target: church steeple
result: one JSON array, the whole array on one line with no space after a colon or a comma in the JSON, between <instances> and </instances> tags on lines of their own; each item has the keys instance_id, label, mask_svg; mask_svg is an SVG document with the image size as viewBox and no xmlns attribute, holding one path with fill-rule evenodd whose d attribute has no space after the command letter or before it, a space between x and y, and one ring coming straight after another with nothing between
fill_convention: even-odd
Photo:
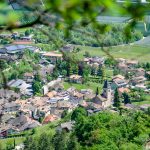
<instances>
[{"instance_id":1,"label":"church steeple","mask_svg":"<svg viewBox=\"0 0 150 150\"><path fill-rule=\"evenodd\" d=\"M108 99L109 99L109 98L111 94L111 85L110 84L106 79L103 86L103 91L102 96Z\"/></svg>"}]
</instances>

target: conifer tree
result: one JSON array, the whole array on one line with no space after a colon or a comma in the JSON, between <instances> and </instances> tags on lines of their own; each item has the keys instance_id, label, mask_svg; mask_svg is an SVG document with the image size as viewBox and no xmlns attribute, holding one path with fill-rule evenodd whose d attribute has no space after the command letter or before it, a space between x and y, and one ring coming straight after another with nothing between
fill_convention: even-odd
<instances>
[{"instance_id":1,"label":"conifer tree","mask_svg":"<svg viewBox=\"0 0 150 150\"><path fill-rule=\"evenodd\" d=\"M79 70L78 69L78 64L75 64L74 67L74 71L73 72L74 74L78 74Z\"/></svg>"},{"instance_id":2,"label":"conifer tree","mask_svg":"<svg viewBox=\"0 0 150 150\"><path fill-rule=\"evenodd\" d=\"M103 83L106 79L106 73L104 65L101 70L101 80Z\"/></svg>"},{"instance_id":3,"label":"conifer tree","mask_svg":"<svg viewBox=\"0 0 150 150\"><path fill-rule=\"evenodd\" d=\"M130 97L127 93L123 93L124 103L125 104L131 103Z\"/></svg>"},{"instance_id":4,"label":"conifer tree","mask_svg":"<svg viewBox=\"0 0 150 150\"><path fill-rule=\"evenodd\" d=\"M99 95L99 88L97 86L96 92L96 96Z\"/></svg>"},{"instance_id":5,"label":"conifer tree","mask_svg":"<svg viewBox=\"0 0 150 150\"><path fill-rule=\"evenodd\" d=\"M119 96L118 89L115 90L114 99L114 106L118 108L119 108L121 104Z\"/></svg>"}]
</instances>

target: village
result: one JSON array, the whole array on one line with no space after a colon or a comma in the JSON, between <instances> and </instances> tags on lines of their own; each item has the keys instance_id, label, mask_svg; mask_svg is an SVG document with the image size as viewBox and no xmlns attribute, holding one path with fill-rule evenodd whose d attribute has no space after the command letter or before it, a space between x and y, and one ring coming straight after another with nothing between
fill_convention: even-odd
<instances>
[{"instance_id":1,"label":"village","mask_svg":"<svg viewBox=\"0 0 150 150\"><path fill-rule=\"evenodd\" d=\"M144 101L150 94L150 64L142 65L136 60L132 60L121 58L115 58L113 61L106 57L90 56L87 52L83 60L71 60L75 56L67 56L70 54L81 49L69 44L66 45L58 51L49 51L51 52L44 51L40 48L34 45L34 40L31 35L20 37L18 33L14 33L11 35L1 35L1 37L14 38L13 43L7 44L0 48L0 59L4 61L6 60L17 66L23 58L25 58L26 62L28 57L23 57L25 52L31 55L38 54L38 62L34 62L34 70L32 67L31 71L25 71L24 69L20 76L12 75L6 83L6 87L4 82L1 82L0 97L0 138L5 138L10 136L19 134L26 130L32 129L63 118L65 114L69 113L79 106L84 107L88 111L89 115L108 109L115 111L114 105L116 100L115 96L117 92L122 107L128 109L139 109L143 110L150 107L150 103L144 103L140 105L136 105L137 102ZM13 64L11 67L3 68L2 73L14 71ZM105 70L112 70L112 75L106 75ZM90 82L96 83L94 87L90 89ZM86 86L86 88L82 88L82 84ZM70 86L65 87L65 83ZM81 86L78 88L74 85ZM28 63L31 64L32 60Z\"/></svg>"}]
</instances>

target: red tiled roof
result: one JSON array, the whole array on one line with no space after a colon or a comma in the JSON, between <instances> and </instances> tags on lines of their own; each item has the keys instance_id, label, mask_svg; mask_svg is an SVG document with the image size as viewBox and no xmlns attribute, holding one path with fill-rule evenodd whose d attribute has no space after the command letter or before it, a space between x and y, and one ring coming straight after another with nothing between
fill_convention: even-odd
<instances>
[{"instance_id":1,"label":"red tiled roof","mask_svg":"<svg viewBox=\"0 0 150 150\"><path fill-rule=\"evenodd\" d=\"M122 94L123 93L129 93L131 91L127 88L125 88L121 87L123 88L118 88L118 92Z\"/></svg>"},{"instance_id":2,"label":"red tiled roof","mask_svg":"<svg viewBox=\"0 0 150 150\"><path fill-rule=\"evenodd\" d=\"M49 115L45 117L43 121L43 124L48 124L46 123L52 122L58 119L59 118L55 115Z\"/></svg>"},{"instance_id":3,"label":"red tiled roof","mask_svg":"<svg viewBox=\"0 0 150 150\"><path fill-rule=\"evenodd\" d=\"M34 44L32 43L34 42L25 40L21 40L19 41L14 41L13 44Z\"/></svg>"}]
</instances>

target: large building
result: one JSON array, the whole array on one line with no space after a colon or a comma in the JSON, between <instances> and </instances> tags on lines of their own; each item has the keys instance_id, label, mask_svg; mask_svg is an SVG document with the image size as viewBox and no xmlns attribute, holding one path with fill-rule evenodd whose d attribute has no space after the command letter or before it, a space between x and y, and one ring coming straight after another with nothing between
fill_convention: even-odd
<instances>
[{"instance_id":1,"label":"large building","mask_svg":"<svg viewBox=\"0 0 150 150\"><path fill-rule=\"evenodd\" d=\"M107 80L104 82L103 91L101 95L96 95L92 100L92 102L99 105L100 107L105 108L110 107L112 105L113 101L112 102L113 98L113 92L111 88L111 85Z\"/></svg>"}]
</instances>

